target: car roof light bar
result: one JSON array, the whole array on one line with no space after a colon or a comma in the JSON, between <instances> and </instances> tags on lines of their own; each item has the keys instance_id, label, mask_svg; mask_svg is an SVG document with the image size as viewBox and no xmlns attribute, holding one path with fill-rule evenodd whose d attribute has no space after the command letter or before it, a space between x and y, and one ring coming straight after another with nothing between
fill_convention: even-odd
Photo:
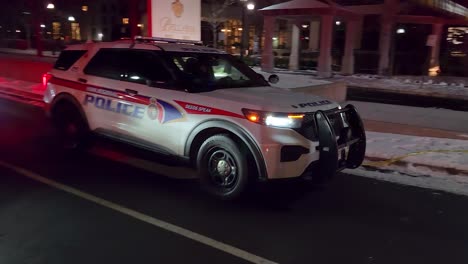
<instances>
[{"instance_id":1,"label":"car roof light bar","mask_svg":"<svg viewBox=\"0 0 468 264\"><path fill-rule=\"evenodd\" d=\"M203 42L201 41L188 40L176 39L166 38L152 37L148 37L136 36L133 41L135 42L144 43L156 42L163 43L171 43L182 44L199 45L203 45Z\"/></svg>"}]
</instances>

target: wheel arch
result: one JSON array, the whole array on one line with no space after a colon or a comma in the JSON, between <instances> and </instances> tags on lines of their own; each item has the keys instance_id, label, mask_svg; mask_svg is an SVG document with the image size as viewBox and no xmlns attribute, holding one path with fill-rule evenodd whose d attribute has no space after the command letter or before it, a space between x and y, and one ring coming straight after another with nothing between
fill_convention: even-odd
<instances>
[{"instance_id":1,"label":"wheel arch","mask_svg":"<svg viewBox=\"0 0 468 264\"><path fill-rule=\"evenodd\" d=\"M61 104L66 103L68 103L74 106L79 113L81 117L84 121L88 129L89 129L89 125L88 120L84 111L81 105L77 99L72 95L71 94L66 92L63 92L55 96L49 107L49 111L48 115L53 116L54 109Z\"/></svg>"},{"instance_id":2,"label":"wheel arch","mask_svg":"<svg viewBox=\"0 0 468 264\"><path fill-rule=\"evenodd\" d=\"M196 157L197 151L205 140L213 135L225 133L231 134L241 141L248 149L254 159L255 168L258 174L258 179L263 180L267 180L267 171L263 156L259 147L252 136L245 131L245 130L234 123L224 120L212 119L214 120L208 120L200 124L193 129L186 140L184 151L184 156L189 157L193 161Z\"/></svg>"}]
</instances>

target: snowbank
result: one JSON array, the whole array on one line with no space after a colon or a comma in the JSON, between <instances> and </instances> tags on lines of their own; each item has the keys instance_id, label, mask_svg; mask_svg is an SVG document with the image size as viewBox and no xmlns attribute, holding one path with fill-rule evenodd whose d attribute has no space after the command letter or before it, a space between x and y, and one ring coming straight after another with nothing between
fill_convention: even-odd
<instances>
[{"instance_id":1,"label":"snowbank","mask_svg":"<svg viewBox=\"0 0 468 264\"><path fill-rule=\"evenodd\" d=\"M346 170L347 173L389 181L404 184L447 191L461 194L468 195L468 140L463 140L423 137L371 132L367 132L367 141L366 160L361 168L354 170Z\"/></svg>"}]
</instances>

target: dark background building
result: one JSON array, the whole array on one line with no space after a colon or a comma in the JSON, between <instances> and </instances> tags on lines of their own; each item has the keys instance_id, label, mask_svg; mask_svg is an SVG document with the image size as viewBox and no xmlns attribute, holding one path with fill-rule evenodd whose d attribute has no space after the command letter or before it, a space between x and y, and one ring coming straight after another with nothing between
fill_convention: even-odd
<instances>
[{"instance_id":1,"label":"dark background building","mask_svg":"<svg viewBox=\"0 0 468 264\"><path fill-rule=\"evenodd\" d=\"M23 49L36 48L37 33L40 32L44 49L49 50L57 49L64 45L92 40L99 41L109 41L139 35L147 35L146 0L55 0L51 1L25 0L18 0L2 5L0 12L0 47ZM245 8L246 2L238 0L202 0L202 40L205 44L223 49L234 54L239 54L242 43L250 56L259 54L265 41L263 35L263 18L258 9L285 1L279 0L252 0L256 9L251 11ZM427 25L400 24L395 27L403 33L395 33L391 51L392 71L396 74L424 75L428 64L427 55L430 49L426 46L427 36L431 34L431 27ZM466 26L448 25L444 27L444 34L440 56L442 73L468 76L468 44L467 40L468 30ZM364 16L361 45L355 51L355 55L358 72L365 73L375 73L378 64L380 19L377 15ZM296 21L277 20L273 43L275 59L278 67L287 67L287 60L290 53L292 24ZM316 65L316 51L311 47L310 26L305 20L301 31L301 69L313 69ZM336 24L333 40L333 62L335 70L339 70L344 49L346 23ZM338 4L345 6L380 4L384 0L336 0ZM442 13L430 7L413 8L412 13L429 13L436 17ZM468 6L467 0L455 0L460 4ZM55 4L53 9L46 8L49 3ZM244 12L245 19L241 19Z\"/></svg>"}]
</instances>

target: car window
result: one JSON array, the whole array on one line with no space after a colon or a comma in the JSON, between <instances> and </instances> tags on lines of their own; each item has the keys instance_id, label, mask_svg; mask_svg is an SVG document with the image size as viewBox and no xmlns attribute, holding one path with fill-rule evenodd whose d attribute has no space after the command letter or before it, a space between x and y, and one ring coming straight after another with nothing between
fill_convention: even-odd
<instances>
[{"instance_id":1,"label":"car window","mask_svg":"<svg viewBox=\"0 0 468 264\"><path fill-rule=\"evenodd\" d=\"M145 84L149 81L158 83L159 82L165 82L171 79L171 74L165 67L163 63L156 53L144 50L122 49L100 49L97 53L91 60L84 70L85 73L106 78L131 82Z\"/></svg>"},{"instance_id":2,"label":"car window","mask_svg":"<svg viewBox=\"0 0 468 264\"><path fill-rule=\"evenodd\" d=\"M237 68L232 66L227 60L220 58L217 63L217 65L213 65L213 70L215 79L221 79L226 77L230 78L235 81L249 80L251 79L244 74L240 72Z\"/></svg>"},{"instance_id":3,"label":"car window","mask_svg":"<svg viewBox=\"0 0 468 264\"><path fill-rule=\"evenodd\" d=\"M54 66L55 69L62 70L66 71L67 70L84 55L87 51L85 50L66 50L62 51Z\"/></svg>"},{"instance_id":4,"label":"car window","mask_svg":"<svg viewBox=\"0 0 468 264\"><path fill-rule=\"evenodd\" d=\"M93 75L101 77L119 80L123 77L126 71L126 67L125 58L120 57L125 53L121 50L113 49L100 49L94 57L90 61L84 70L85 74Z\"/></svg>"},{"instance_id":5,"label":"car window","mask_svg":"<svg viewBox=\"0 0 468 264\"><path fill-rule=\"evenodd\" d=\"M243 74L236 68L231 65L226 59L220 58L211 62L203 61L203 59L198 56L182 56L180 57L173 57L172 60L179 70L187 74L198 74L202 77L205 73L207 78L217 80L228 77L234 80L250 80L247 76Z\"/></svg>"},{"instance_id":6,"label":"car window","mask_svg":"<svg viewBox=\"0 0 468 264\"><path fill-rule=\"evenodd\" d=\"M168 81L171 79L171 75L169 71L168 71L159 57L156 53L143 50L129 50L127 56L128 61L127 69L127 73L125 77L127 81L139 83L146 83L146 81L160 82L163 83Z\"/></svg>"},{"instance_id":7,"label":"car window","mask_svg":"<svg viewBox=\"0 0 468 264\"><path fill-rule=\"evenodd\" d=\"M212 89L268 86L267 82L245 64L238 61L230 55L226 54L192 53L186 52L165 52L163 56L168 62L168 64L173 65L178 73L179 78L194 83L194 86L204 85Z\"/></svg>"}]
</instances>

